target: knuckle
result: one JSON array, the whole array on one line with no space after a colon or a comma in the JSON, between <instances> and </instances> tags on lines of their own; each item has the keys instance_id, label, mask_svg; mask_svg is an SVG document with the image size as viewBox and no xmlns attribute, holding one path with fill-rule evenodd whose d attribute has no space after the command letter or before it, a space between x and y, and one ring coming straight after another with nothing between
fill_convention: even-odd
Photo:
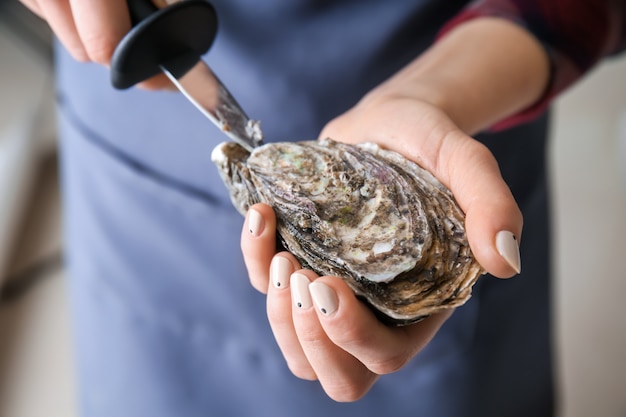
<instances>
[{"instance_id":1,"label":"knuckle","mask_svg":"<svg viewBox=\"0 0 626 417\"><path fill-rule=\"evenodd\" d=\"M366 343L370 337L363 330L360 326L356 326L340 324L340 326L330 329L329 335L334 343L349 350L353 346L358 346Z\"/></svg>"},{"instance_id":2,"label":"knuckle","mask_svg":"<svg viewBox=\"0 0 626 417\"><path fill-rule=\"evenodd\" d=\"M248 278L251 285L255 290L263 294L268 294L268 281L267 276L263 274L258 272L256 268L248 267ZM269 302L268 305L269 307Z\"/></svg>"},{"instance_id":3,"label":"knuckle","mask_svg":"<svg viewBox=\"0 0 626 417\"><path fill-rule=\"evenodd\" d=\"M268 299L267 306L267 315L269 322L273 325L287 325L291 318L290 312L286 312L284 308L276 305L269 300Z\"/></svg>"},{"instance_id":4,"label":"knuckle","mask_svg":"<svg viewBox=\"0 0 626 417\"><path fill-rule=\"evenodd\" d=\"M312 330L314 329L304 328L301 325L298 329L298 338L303 346L306 345L309 349L314 350L322 350L326 347L324 341L323 343L324 335L319 332Z\"/></svg>"},{"instance_id":5,"label":"knuckle","mask_svg":"<svg viewBox=\"0 0 626 417\"><path fill-rule=\"evenodd\" d=\"M262 294L267 294L267 285L265 285L264 281L250 277L249 279L252 286L255 290Z\"/></svg>"},{"instance_id":6,"label":"knuckle","mask_svg":"<svg viewBox=\"0 0 626 417\"><path fill-rule=\"evenodd\" d=\"M370 362L367 366L369 370L376 374L380 375L384 375L393 373L398 371L404 367L408 363L409 359L409 355L408 355L403 352L397 354L386 357L379 361L374 361Z\"/></svg>"},{"instance_id":7,"label":"knuckle","mask_svg":"<svg viewBox=\"0 0 626 417\"><path fill-rule=\"evenodd\" d=\"M90 59L85 48L85 47L78 37L68 36L58 36L63 45L73 58L79 62L83 63L85 62L89 62Z\"/></svg>"},{"instance_id":8,"label":"knuckle","mask_svg":"<svg viewBox=\"0 0 626 417\"><path fill-rule=\"evenodd\" d=\"M297 363L288 362L288 366L293 375L300 379L310 381L314 381L318 379L317 375L311 367L311 366L307 364Z\"/></svg>"},{"instance_id":9,"label":"knuckle","mask_svg":"<svg viewBox=\"0 0 626 417\"><path fill-rule=\"evenodd\" d=\"M109 36L91 36L83 42L90 60L99 64L106 65L110 63L113 54L116 46L116 44Z\"/></svg>"},{"instance_id":10,"label":"knuckle","mask_svg":"<svg viewBox=\"0 0 626 417\"><path fill-rule=\"evenodd\" d=\"M338 402L354 402L360 399L367 393L369 385L364 384L346 383L324 387L325 391L330 398Z\"/></svg>"},{"instance_id":11,"label":"knuckle","mask_svg":"<svg viewBox=\"0 0 626 417\"><path fill-rule=\"evenodd\" d=\"M72 46L68 46L66 47L71 56L77 61L83 63L89 62L90 58L82 47L83 46L78 46L76 47Z\"/></svg>"},{"instance_id":12,"label":"knuckle","mask_svg":"<svg viewBox=\"0 0 626 417\"><path fill-rule=\"evenodd\" d=\"M243 255L244 259L244 261L248 261L249 256L250 258L251 247L251 243L249 239L245 230L243 230L241 235L240 242L240 249Z\"/></svg>"}]
</instances>

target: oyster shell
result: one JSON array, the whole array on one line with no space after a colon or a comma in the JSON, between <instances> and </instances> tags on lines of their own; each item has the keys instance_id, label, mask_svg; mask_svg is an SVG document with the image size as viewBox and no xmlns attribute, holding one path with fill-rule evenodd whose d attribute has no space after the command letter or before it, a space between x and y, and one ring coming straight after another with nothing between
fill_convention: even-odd
<instances>
[{"instance_id":1,"label":"oyster shell","mask_svg":"<svg viewBox=\"0 0 626 417\"><path fill-rule=\"evenodd\" d=\"M398 325L413 323L440 310L459 306L469 299L472 286L483 271L472 255L465 235L463 214L449 191L428 172L395 152L385 150L374 144L350 145L328 140L293 143L270 143L255 149L251 154L240 146L231 142L222 143L213 152L212 158L229 190L233 204L243 214L255 203L262 202L273 206L277 216L277 229L283 244L303 265L321 275L339 276L384 319Z\"/></svg>"}]
</instances>

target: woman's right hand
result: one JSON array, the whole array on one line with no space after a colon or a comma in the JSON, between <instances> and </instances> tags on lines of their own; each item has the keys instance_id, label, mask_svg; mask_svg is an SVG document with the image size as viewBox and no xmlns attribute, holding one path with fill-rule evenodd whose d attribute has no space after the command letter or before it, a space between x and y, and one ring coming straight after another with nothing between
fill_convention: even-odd
<instances>
[{"instance_id":1,"label":"woman's right hand","mask_svg":"<svg viewBox=\"0 0 626 417\"><path fill-rule=\"evenodd\" d=\"M21 2L33 12L46 21L58 39L75 59L81 62L93 62L108 67L115 49L118 44L131 27L131 22L125 0L21 0ZM159 89L166 88L172 85L164 75L159 75L138 85L146 89Z\"/></svg>"}]
</instances>

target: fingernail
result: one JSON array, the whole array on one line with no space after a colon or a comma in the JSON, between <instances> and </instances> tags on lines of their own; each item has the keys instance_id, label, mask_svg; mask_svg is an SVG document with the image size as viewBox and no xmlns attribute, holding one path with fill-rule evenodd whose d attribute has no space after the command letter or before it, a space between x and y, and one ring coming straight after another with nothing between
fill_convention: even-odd
<instances>
[{"instance_id":1,"label":"fingernail","mask_svg":"<svg viewBox=\"0 0 626 417\"><path fill-rule=\"evenodd\" d=\"M270 270L270 274L271 280L275 288L279 289L286 288L289 281L289 277L293 271L292 263L287 259L281 256L277 256L272 259Z\"/></svg>"},{"instance_id":2,"label":"fingernail","mask_svg":"<svg viewBox=\"0 0 626 417\"><path fill-rule=\"evenodd\" d=\"M496 236L496 247L499 253L514 270L519 274L521 271L521 262L518 242L514 234L508 231L499 231Z\"/></svg>"},{"instance_id":3,"label":"fingernail","mask_svg":"<svg viewBox=\"0 0 626 417\"><path fill-rule=\"evenodd\" d=\"M309 309L312 305L311 294L310 296L309 288L310 280L304 275L300 273L295 273L291 275L290 283L291 289L292 299L295 305L299 308L304 309Z\"/></svg>"},{"instance_id":4,"label":"fingernail","mask_svg":"<svg viewBox=\"0 0 626 417\"><path fill-rule=\"evenodd\" d=\"M317 281L309 284L309 290L314 303L319 310L325 315L329 315L335 312L338 307L338 298L334 290L326 284Z\"/></svg>"},{"instance_id":5,"label":"fingernail","mask_svg":"<svg viewBox=\"0 0 626 417\"><path fill-rule=\"evenodd\" d=\"M263 218L259 212L254 209L248 209L248 226L250 234L256 237L260 236L263 230L264 224Z\"/></svg>"}]
</instances>

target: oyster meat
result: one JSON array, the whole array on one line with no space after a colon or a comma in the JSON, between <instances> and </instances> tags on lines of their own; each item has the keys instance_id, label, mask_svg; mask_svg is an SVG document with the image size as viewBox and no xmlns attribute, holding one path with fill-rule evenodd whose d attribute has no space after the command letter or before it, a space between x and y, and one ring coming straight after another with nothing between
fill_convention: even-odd
<instances>
[{"instance_id":1,"label":"oyster meat","mask_svg":"<svg viewBox=\"0 0 626 417\"><path fill-rule=\"evenodd\" d=\"M370 143L351 145L327 139L320 141L270 143L254 149L252 154L233 142L223 143L214 149L212 157L229 191L233 204L243 214L255 203L261 202L271 205L276 212L278 234L283 244L303 265L321 275L339 276L386 321L397 325L410 324L438 311L462 305L470 296L472 286L483 271L471 253L465 234L464 215L450 192L428 172L399 154Z\"/></svg>"}]
</instances>

